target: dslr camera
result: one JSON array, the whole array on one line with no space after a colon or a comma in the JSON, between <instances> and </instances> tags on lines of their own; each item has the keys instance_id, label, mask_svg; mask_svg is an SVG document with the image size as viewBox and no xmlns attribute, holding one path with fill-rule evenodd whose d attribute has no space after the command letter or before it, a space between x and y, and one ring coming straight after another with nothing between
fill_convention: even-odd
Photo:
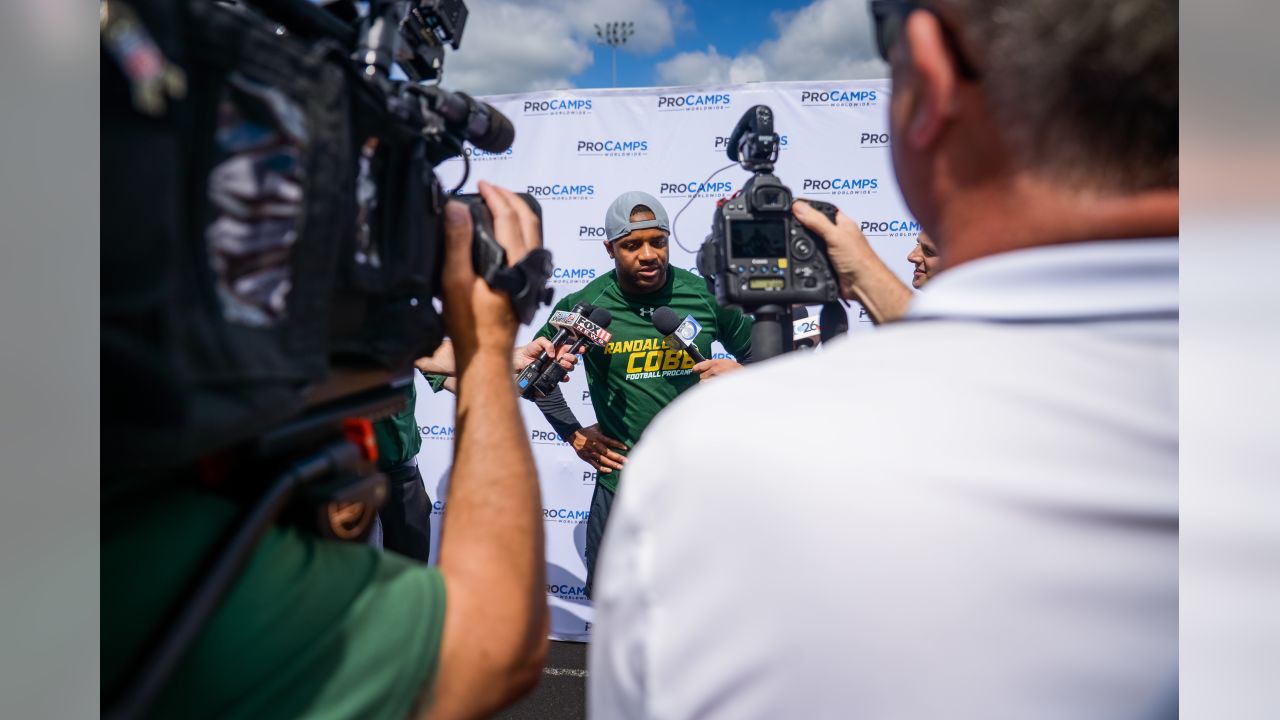
<instances>
[{"instance_id":1,"label":"dslr camera","mask_svg":"<svg viewBox=\"0 0 1280 720\"><path fill-rule=\"evenodd\" d=\"M756 105L746 111L733 131L726 150L729 158L754 174L737 194L718 202L711 233L697 253L696 266L721 304L737 306L752 314L765 306L819 305L838 301L839 286L823 239L800 224L791 213L793 194L772 171L780 150L779 136L774 132L773 111L766 105ZM834 222L837 208L827 202L807 201Z\"/></svg>"}]
</instances>

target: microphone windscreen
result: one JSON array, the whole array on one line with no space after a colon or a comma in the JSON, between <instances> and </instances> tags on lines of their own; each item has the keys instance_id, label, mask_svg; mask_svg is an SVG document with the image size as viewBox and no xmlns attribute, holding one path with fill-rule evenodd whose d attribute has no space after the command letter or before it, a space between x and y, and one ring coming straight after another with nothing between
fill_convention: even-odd
<instances>
[{"instance_id":1,"label":"microphone windscreen","mask_svg":"<svg viewBox=\"0 0 1280 720\"><path fill-rule=\"evenodd\" d=\"M662 306L654 311L652 317L652 321L655 328L663 335L669 335L675 332L680 323L680 319L677 315L674 310L667 306Z\"/></svg>"},{"instance_id":2,"label":"microphone windscreen","mask_svg":"<svg viewBox=\"0 0 1280 720\"><path fill-rule=\"evenodd\" d=\"M464 96L471 103L481 108L488 117L488 125L481 130L478 135L469 137L473 145L488 152L497 154L505 152L513 143L515 136L515 130L513 125L507 117L491 105L474 99L462 93L457 93Z\"/></svg>"},{"instance_id":3,"label":"microphone windscreen","mask_svg":"<svg viewBox=\"0 0 1280 720\"><path fill-rule=\"evenodd\" d=\"M824 304L820 313L820 336L823 343L847 332L848 328L848 314L838 301Z\"/></svg>"},{"instance_id":4,"label":"microphone windscreen","mask_svg":"<svg viewBox=\"0 0 1280 720\"><path fill-rule=\"evenodd\" d=\"M612 320L611 313L606 309L602 307L593 307L587 315L587 318L602 328L607 328Z\"/></svg>"}]
</instances>

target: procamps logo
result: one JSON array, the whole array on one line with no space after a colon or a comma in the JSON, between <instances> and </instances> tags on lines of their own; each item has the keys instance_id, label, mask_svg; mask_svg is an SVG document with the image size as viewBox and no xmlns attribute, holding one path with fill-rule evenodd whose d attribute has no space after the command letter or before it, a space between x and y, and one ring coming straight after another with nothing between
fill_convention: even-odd
<instances>
[{"instance_id":1,"label":"procamps logo","mask_svg":"<svg viewBox=\"0 0 1280 720\"><path fill-rule=\"evenodd\" d=\"M672 198L691 197L696 194L713 196L731 194L734 190L732 181L701 182L696 181L684 182L660 182L658 196L662 198Z\"/></svg>"},{"instance_id":2,"label":"procamps logo","mask_svg":"<svg viewBox=\"0 0 1280 720\"><path fill-rule=\"evenodd\" d=\"M730 136L714 136L713 149L716 154L723 154L727 151L730 141ZM789 142L789 135L781 135L779 142L780 147L787 147Z\"/></svg>"},{"instance_id":3,"label":"procamps logo","mask_svg":"<svg viewBox=\"0 0 1280 720\"><path fill-rule=\"evenodd\" d=\"M530 431L531 443L538 444L568 447L569 443L565 442L554 430L535 430Z\"/></svg>"},{"instance_id":4,"label":"procamps logo","mask_svg":"<svg viewBox=\"0 0 1280 720\"><path fill-rule=\"evenodd\" d=\"M593 198L595 194L594 184L555 183L546 185L527 185L526 192L539 199L556 200L579 200Z\"/></svg>"},{"instance_id":5,"label":"procamps logo","mask_svg":"<svg viewBox=\"0 0 1280 720\"><path fill-rule=\"evenodd\" d=\"M581 394L581 399L580 401L583 406L590 407L592 406L591 395L589 390L583 390Z\"/></svg>"},{"instance_id":6,"label":"procamps logo","mask_svg":"<svg viewBox=\"0 0 1280 720\"><path fill-rule=\"evenodd\" d=\"M800 99L802 106L811 107L868 107L875 106L878 101L877 90L855 89L832 89L830 90L805 90L800 92Z\"/></svg>"},{"instance_id":7,"label":"procamps logo","mask_svg":"<svg viewBox=\"0 0 1280 720\"><path fill-rule=\"evenodd\" d=\"M879 178L858 178L837 177L833 178L807 178L802 181L802 192L815 195L871 195L879 192Z\"/></svg>"},{"instance_id":8,"label":"procamps logo","mask_svg":"<svg viewBox=\"0 0 1280 720\"><path fill-rule=\"evenodd\" d=\"M547 595L566 600L582 600L586 599L585 586L581 585L557 584L547 584L546 589Z\"/></svg>"},{"instance_id":9,"label":"procamps logo","mask_svg":"<svg viewBox=\"0 0 1280 720\"><path fill-rule=\"evenodd\" d=\"M581 139L576 142L576 152L578 156L585 157L591 156L614 157L639 157L648 155L650 142L646 139L607 139L601 140Z\"/></svg>"},{"instance_id":10,"label":"procamps logo","mask_svg":"<svg viewBox=\"0 0 1280 720\"><path fill-rule=\"evenodd\" d=\"M595 471L584 471L582 478L582 485L590 487L594 486L598 480L598 473Z\"/></svg>"},{"instance_id":11,"label":"procamps logo","mask_svg":"<svg viewBox=\"0 0 1280 720\"><path fill-rule=\"evenodd\" d=\"M607 236L606 229L602 226L584 226L579 226L578 240L589 241L602 241L607 240Z\"/></svg>"},{"instance_id":12,"label":"procamps logo","mask_svg":"<svg viewBox=\"0 0 1280 720\"><path fill-rule=\"evenodd\" d=\"M473 162L479 162L503 160L507 160L513 157L513 147L508 147L505 151L498 153L493 153L471 146L464 147L464 153L469 160Z\"/></svg>"},{"instance_id":13,"label":"procamps logo","mask_svg":"<svg viewBox=\"0 0 1280 720\"><path fill-rule=\"evenodd\" d=\"M551 279L554 284L567 285L585 284L596 278L597 272L596 268L568 266L564 267L557 266L553 269Z\"/></svg>"},{"instance_id":14,"label":"procamps logo","mask_svg":"<svg viewBox=\"0 0 1280 720\"><path fill-rule=\"evenodd\" d=\"M551 508L543 508L544 521L563 524L576 524L585 523L589 517L589 509Z\"/></svg>"},{"instance_id":15,"label":"procamps logo","mask_svg":"<svg viewBox=\"0 0 1280 720\"><path fill-rule=\"evenodd\" d=\"M921 229L919 224L916 220L893 219L891 220L869 220L860 222L860 228L866 236L891 237L914 237L920 233Z\"/></svg>"},{"instance_id":16,"label":"procamps logo","mask_svg":"<svg viewBox=\"0 0 1280 720\"><path fill-rule=\"evenodd\" d=\"M864 132L860 134L859 145L862 148L884 148L889 146L889 133L884 133Z\"/></svg>"},{"instance_id":17,"label":"procamps logo","mask_svg":"<svg viewBox=\"0 0 1280 720\"><path fill-rule=\"evenodd\" d=\"M447 425L419 425L418 430L422 439L427 440L452 440L454 435L454 427Z\"/></svg>"},{"instance_id":18,"label":"procamps logo","mask_svg":"<svg viewBox=\"0 0 1280 720\"><path fill-rule=\"evenodd\" d=\"M433 501L431 515L442 516L446 510L447 501L440 500Z\"/></svg>"},{"instance_id":19,"label":"procamps logo","mask_svg":"<svg viewBox=\"0 0 1280 720\"><path fill-rule=\"evenodd\" d=\"M687 95L669 95L659 96L657 108L660 112L681 111L693 111L714 110L726 108L731 105L731 97L728 93L705 94L692 93Z\"/></svg>"},{"instance_id":20,"label":"procamps logo","mask_svg":"<svg viewBox=\"0 0 1280 720\"><path fill-rule=\"evenodd\" d=\"M555 98L547 100L528 100L523 103L523 114L527 116L582 115L590 114L592 110L592 99L586 98Z\"/></svg>"}]
</instances>

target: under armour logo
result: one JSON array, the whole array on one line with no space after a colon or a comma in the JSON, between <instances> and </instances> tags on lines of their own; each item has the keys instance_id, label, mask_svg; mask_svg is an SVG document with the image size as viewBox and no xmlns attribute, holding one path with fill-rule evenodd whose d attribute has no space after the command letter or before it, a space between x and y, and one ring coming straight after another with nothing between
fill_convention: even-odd
<instances>
[{"instance_id":1,"label":"under armour logo","mask_svg":"<svg viewBox=\"0 0 1280 720\"><path fill-rule=\"evenodd\" d=\"M638 310L639 315L650 320L656 308L649 307L645 307Z\"/></svg>"}]
</instances>

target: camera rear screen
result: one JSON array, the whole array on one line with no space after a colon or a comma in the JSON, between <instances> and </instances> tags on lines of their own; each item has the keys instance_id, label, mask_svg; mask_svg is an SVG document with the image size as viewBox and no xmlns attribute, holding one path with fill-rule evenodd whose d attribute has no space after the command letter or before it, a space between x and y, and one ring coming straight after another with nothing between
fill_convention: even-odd
<instances>
[{"instance_id":1,"label":"camera rear screen","mask_svg":"<svg viewBox=\"0 0 1280 720\"><path fill-rule=\"evenodd\" d=\"M786 256L786 219L776 219L774 220L751 220L733 221L729 223L730 256L740 258L753 257L782 258Z\"/></svg>"}]
</instances>

